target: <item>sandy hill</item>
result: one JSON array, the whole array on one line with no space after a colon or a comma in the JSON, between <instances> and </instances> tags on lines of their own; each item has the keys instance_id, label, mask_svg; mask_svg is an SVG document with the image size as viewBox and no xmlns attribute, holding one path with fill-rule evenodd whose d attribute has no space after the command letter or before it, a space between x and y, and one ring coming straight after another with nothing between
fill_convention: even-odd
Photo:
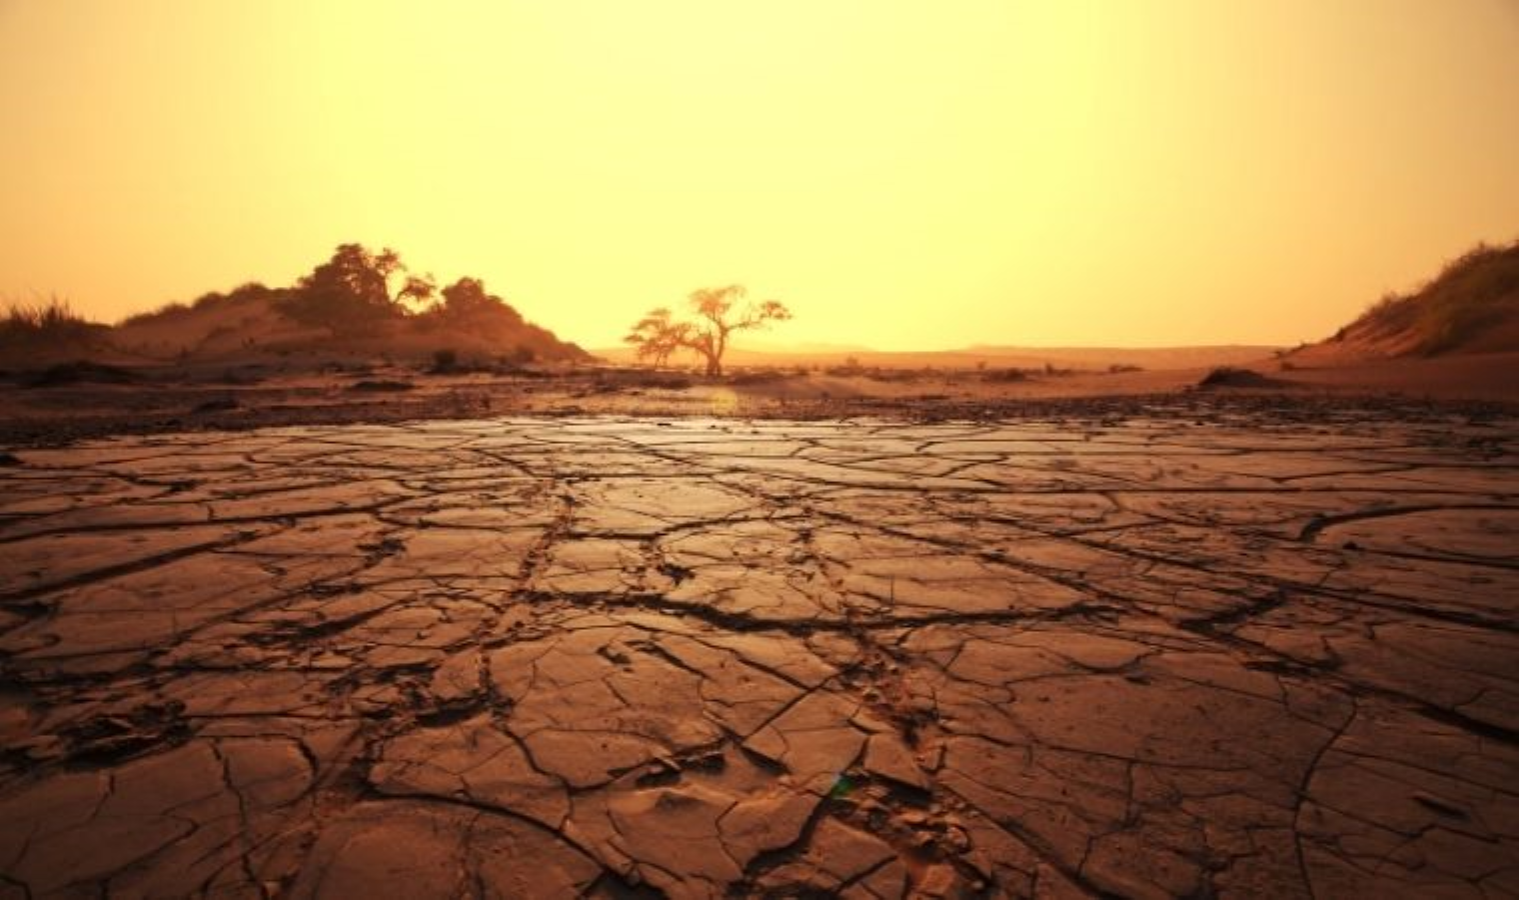
<instances>
[{"instance_id":1,"label":"sandy hill","mask_svg":"<svg viewBox=\"0 0 1519 900\"><path fill-rule=\"evenodd\" d=\"M1412 293L1386 296L1329 339L1285 353L1278 366L1292 382L1310 386L1468 399L1519 401L1519 241L1504 247L1480 246L1446 266L1434 279Z\"/></svg>"},{"instance_id":2,"label":"sandy hill","mask_svg":"<svg viewBox=\"0 0 1519 900\"><path fill-rule=\"evenodd\" d=\"M1454 355L1509 353L1519 351L1519 241L1504 247L1480 246L1446 266L1440 274L1418 290L1405 295L1389 294L1329 339L1294 354L1305 361L1335 357L1360 358L1435 357Z\"/></svg>"},{"instance_id":3,"label":"sandy hill","mask_svg":"<svg viewBox=\"0 0 1519 900\"><path fill-rule=\"evenodd\" d=\"M501 297L489 293L479 279L463 278L441 289L430 280L410 275L393 251L372 252L356 244L344 244L326 261L288 288L249 283L226 293L210 292L190 303L173 303L110 327L84 322L63 304L13 309L0 321L0 346L11 364L22 367L80 358L119 364L175 362L232 363L296 356L329 359L388 357L398 360L447 354L461 362L590 361L583 349L530 322Z\"/></svg>"},{"instance_id":4,"label":"sandy hill","mask_svg":"<svg viewBox=\"0 0 1519 900\"><path fill-rule=\"evenodd\" d=\"M176 306L154 313L132 317L110 331L110 340L117 350L147 359L230 360L297 353L330 357L388 355L398 357L423 357L441 350L452 350L460 358L565 361L589 359L582 349L527 321L506 303L485 303L465 313L450 315L439 312L380 317L371 322L316 321L291 309L294 301L288 292L251 286L225 295L208 295L192 306Z\"/></svg>"}]
</instances>

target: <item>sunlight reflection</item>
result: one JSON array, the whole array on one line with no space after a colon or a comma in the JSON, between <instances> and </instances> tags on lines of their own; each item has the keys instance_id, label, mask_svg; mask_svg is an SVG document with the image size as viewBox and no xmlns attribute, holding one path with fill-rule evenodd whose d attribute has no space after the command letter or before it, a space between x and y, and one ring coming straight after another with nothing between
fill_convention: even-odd
<instances>
[{"instance_id":1,"label":"sunlight reflection","mask_svg":"<svg viewBox=\"0 0 1519 900\"><path fill-rule=\"evenodd\" d=\"M731 415L736 413L740 405L740 399L738 394L730 388L720 387L714 389L709 398L709 409L715 415Z\"/></svg>"}]
</instances>

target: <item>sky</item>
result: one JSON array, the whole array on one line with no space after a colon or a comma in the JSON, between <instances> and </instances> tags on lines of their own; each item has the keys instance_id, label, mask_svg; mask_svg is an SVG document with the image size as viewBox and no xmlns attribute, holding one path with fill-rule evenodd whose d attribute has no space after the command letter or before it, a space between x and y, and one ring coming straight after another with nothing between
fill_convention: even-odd
<instances>
[{"instance_id":1,"label":"sky","mask_svg":"<svg viewBox=\"0 0 1519 900\"><path fill-rule=\"evenodd\" d=\"M103 321L251 281L288 285L345 242L394 247L412 267L445 280L476 275L530 318L587 347L611 346L651 306L679 306L694 288L734 283L788 304L796 316L765 340L923 350L978 345L1152 346L1227 343L1289 344L1324 337L1387 291L1411 289L1476 242L1519 239L1519 0L1040 0L533 0L390 2L379 0L0 0L0 300L60 296Z\"/></svg>"}]
</instances>

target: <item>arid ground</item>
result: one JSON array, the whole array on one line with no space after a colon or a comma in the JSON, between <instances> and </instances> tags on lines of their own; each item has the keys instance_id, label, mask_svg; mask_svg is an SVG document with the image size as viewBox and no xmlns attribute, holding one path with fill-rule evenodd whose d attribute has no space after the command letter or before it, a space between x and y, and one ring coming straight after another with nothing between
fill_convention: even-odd
<instances>
[{"instance_id":1,"label":"arid ground","mask_svg":"<svg viewBox=\"0 0 1519 900\"><path fill-rule=\"evenodd\" d=\"M608 366L483 367L440 373L424 364L312 357L298 362L123 366L79 361L0 373L0 449L130 433L243 430L269 426L392 422L513 415L713 416L818 420L872 416L916 420L1024 418L1028 416L1126 414L1133 410L1198 402L1210 409L1217 394L1273 412L1284 421L1356 404L1396 417L1429 404L1519 409L1519 351L1423 359L1372 360L1288 367L1268 357L1236 370L1229 354L1205 353L1203 366L1139 369L1085 359L1072 368L956 367L825 363L742 368L721 379L702 379L687 372ZM1212 388L1197 388L1219 366L1255 380Z\"/></svg>"},{"instance_id":2,"label":"arid ground","mask_svg":"<svg viewBox=\"0 0 1519 900\"><path fill-rule=\"evenodd\" d=\"M1519 52L1519 2L1279 3L781 3L0 2L0 900L590 898L594 900L1519 899Z\"/></svg>"},{"instance_id":3,"label":"arid ground","mask_svg":"<svg viewBox=\"0 0 1519 900\"><path fill-rule=\"evenodd\" d=\"M0 896L775 896L1494 897L1519 895L1519 417L1489 408L1359 403L1276 405L1196 396L1063 406L964 420L531 417L308 425L96 438L56 447L16 444L0 469Z\"/></svg>"}]
</instances>

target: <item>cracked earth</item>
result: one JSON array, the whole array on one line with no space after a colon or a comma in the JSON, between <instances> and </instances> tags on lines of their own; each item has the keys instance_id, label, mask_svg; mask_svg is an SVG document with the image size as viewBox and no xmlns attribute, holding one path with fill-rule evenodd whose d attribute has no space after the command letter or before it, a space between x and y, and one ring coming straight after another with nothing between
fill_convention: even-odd
<instances>
[{"instance_id":1,"label":"cracked earth","mask_svg":"<svg viewBox=\"0 0 1519 900\"><path fill-rule=\"evenodd\" d=\"M0 897L188 896L265 897L989 896L1514 897L1519 889L1519 421L1389 421L1351 415L1290 424L1227 411L1205 418L1164 415L987 424L696 420L487 420L149 436L15 452L0 472Z\"/></svg>"}]
</instances>

